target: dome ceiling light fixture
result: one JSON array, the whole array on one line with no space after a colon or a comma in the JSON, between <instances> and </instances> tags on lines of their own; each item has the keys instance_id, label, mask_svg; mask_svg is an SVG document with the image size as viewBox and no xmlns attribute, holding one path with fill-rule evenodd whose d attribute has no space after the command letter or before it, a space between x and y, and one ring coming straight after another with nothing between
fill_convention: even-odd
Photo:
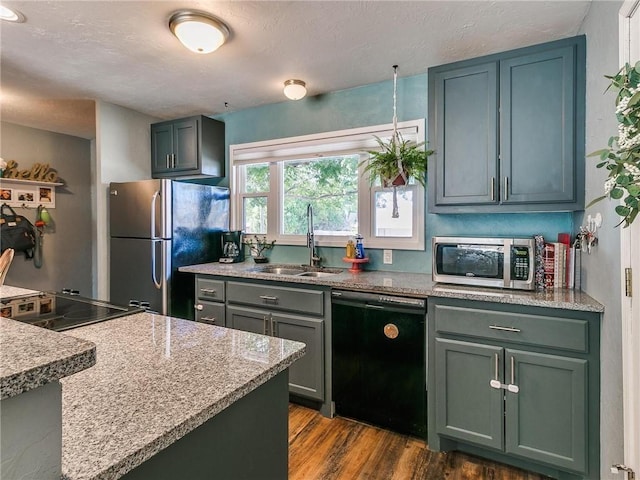
<instances>
[{"instance_id":1,"label":"dome ceiling light fixture","mask_svg":"<svg viewBox=\"0 0 640 480\"><path fill-rule=\"evenodd\" d=\"M21 23L25 22L25 18L23 14L16 10L10 8L0 4L0 19L3 20L16 23Z\"/></svg>"},{"instance_id":2,"label":"dome ceiling light fixture","mask_svg":"<svg viewBox=\"0 0 640 480\"><path fill-rule=\"evenodd\" d=\"M306 85L304 81L296 79L289 79L284 82L284 95L288 98L292 100L298 100L304 98L307 92Z\"/></svg>"},{"instance_id":3,"label":"dome ceiling light fixture","mask_svg":"<svg viewBox=\"0 0 640 480\"><path fill-rule=\"evenodd\" d=\"M208 13L190 10L177 11L172 15L169 21L169 26L172 32L186 48L196 53L203 54L211 53L223 45L228 38L230 33L229 28L222 22Z\"/></svg>"}]
</instances>

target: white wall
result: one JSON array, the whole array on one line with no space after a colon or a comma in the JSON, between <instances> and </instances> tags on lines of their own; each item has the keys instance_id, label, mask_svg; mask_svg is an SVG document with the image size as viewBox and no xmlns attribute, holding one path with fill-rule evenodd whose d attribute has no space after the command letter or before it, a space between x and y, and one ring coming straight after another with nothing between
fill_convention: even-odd
<instances>
[{"instance_id":1,"label":"white wall","mask_svg":"<svg viewBox=\"0 0 640 480\"><path fill-rule=\"evenodd\" d=\"M622 463L623 459L621 334L620 243L619 228L614 228L620 218L614 211L615 203L605 200L588 209L584 216L601 212L604 224L597 234L599 242L590 255L583 255L583 290L606 307L602 321L601 338L601 478L620 478L611 474L609 470L612 463ZM609 83L603 76L615 74L618 70L618 12L622 1L594 1L580 31L587 36L586 153L607 147L608 138L617 134L617 123L614 115L615 105L615 95L611 92L603 94ZM603 194L603 185L606 178L606 171L595 168L596 158L589 156L586 160L586 203ZM581 218L577 218L577 224L585 221Z\"/></svg>"},{"instance_id":2,"label":"white wall","mask_svg":"<svg viewBox=\"0 0 640 480\"><path fill-rule=\"evenodd\" d=\"M109 299L109 276L108 189L109 183L140 180L151 178L151 168L150 124L159 121L160 119L109 103L98 101L96 107L96 124L95 165L92 174L94 217L94 241L95 249L93 253L94 276L96 288L92 295L96 298Z\"/></svg>"}]
</instances>

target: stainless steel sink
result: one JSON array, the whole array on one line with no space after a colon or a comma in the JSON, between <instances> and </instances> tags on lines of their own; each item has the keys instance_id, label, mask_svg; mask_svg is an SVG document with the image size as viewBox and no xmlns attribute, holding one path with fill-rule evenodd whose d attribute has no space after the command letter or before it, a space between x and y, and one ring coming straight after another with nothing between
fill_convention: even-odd
<instances>
[{"instance_id":1,"label":"stainless steel sink","mask_svg":"<svg viewBox=\"0 0 640 480\"><path fill-rule=\"evenodd\" d=\"M251 270L258 273L263 273L284 276L319 277L324 277L334 275L343 271L339 269L319 269L302 265L291 265L281 266L270 265L266 266L257 266Z\"/></svg>"},{"instance_id":2,"label":"stainless steel sink","mask_svg":"<svg viewBox=\"0 0 640 480\"><path fill-rule=\"evenodd\" d=\"M295 276L306 277L323 277L335 275L336 273L329 272L323 271L305 271L307 272L300 273Z\"/></svg>"},{"instance_id":3,"label":"stainless steel sink","mask_svg":"<svg viewBox=\"0 0 640 480\"><path fill-rule=\"evenodd\" d=\"M276 267L266 266L264 267L259 267L253 270L262 273L266 273L278 275L297 275L302 273L306 273L303 267Z\"/></svg>"}]
</instances>

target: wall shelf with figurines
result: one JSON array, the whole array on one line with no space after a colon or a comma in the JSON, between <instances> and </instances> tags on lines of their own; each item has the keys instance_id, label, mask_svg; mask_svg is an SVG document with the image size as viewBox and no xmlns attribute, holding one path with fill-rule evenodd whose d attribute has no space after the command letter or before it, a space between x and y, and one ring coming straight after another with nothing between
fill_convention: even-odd
<instances>
[{"instance_id":1,"label":"wall shelf with figurines","mask_svg":"<svg viewBox=\"0 0 640 480\"><path fill-rule=\"evenodd\" d=\"M49 208L55 208L55 187L65 185L57 181L58 177L56 171L49 168L49 164L35 164L29 169L19 170L16 162L12 160L7 162L0 179L0 204L5 203L13 207L35 208L39 205L44 205Z\"/></svg>"}]
</instances>

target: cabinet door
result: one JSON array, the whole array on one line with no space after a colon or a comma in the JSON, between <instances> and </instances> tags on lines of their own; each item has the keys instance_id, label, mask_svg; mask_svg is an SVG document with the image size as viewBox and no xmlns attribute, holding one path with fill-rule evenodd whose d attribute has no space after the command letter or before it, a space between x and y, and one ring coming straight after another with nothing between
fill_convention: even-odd
<instances>
[{"instance_id":1,"label":"cabinet door","mask_svg":"<svg viewBox=\"0 0 640 480\"><path fill-rule=\"evenodd\" d=\"M506 436L505 449L507 453L511 453L559 467L581 472L586 472L587 427L587 360L545 354L506 349L505 354L506 383L513 383L519 387L518 393L506 392Z\"/></svg>"},{"instance_id":2,"label":"cabinet door","mask_svg":"<svg viewBox=\"0 0 640 480\"><path fill-rule=\"evenodd\" d=\"M196 301L195 310L196 308L195 321L225 327L225 304L221 303L201 301Z\"/></svg>"},{"instance_id":3,"label":"cabinet door","mask_svg":"<svg viewBox=\"0 0 640 480\"><path fill-rule=\"evenodd\" d=\"M152 174L159 173L165 173L171 170L171 161L170 157L173 153L173 128L171 124L161 124L157 125L151 125L152 153Z\"/></svg>"},{"instance_id":4,"label":"cabinet door","mask_svg":"<svg viewBox=\"0 0 640 480\"><path fill-rule=\"evenodd\" d=\"M227 306L226 311L226 322L228 327L240 330L268 335L271 335L269 312L261 310Z\"/></svg>"},{"instance_id":5,"label":"cabinet door","mask_svg":"<svg viewBox=\"0 0 640 480\"><path fill-rule=\"evenodd\" d=\"M435 184L429 184L435 194L431 199L437 205L486 204L496 204L498 199L495 190L498 174L497 139L497 62L432 73L430 101L434 102L435 113L432 117L435 125L435 131L430 132L430 137L435 144L429 146L435 149Z\"/></svg>"},{"instance_id":6,"label":"cabinet door","mask_svg":"<svg viewBox=\"0 0 640 480\"><path fill-rule=\"evenodd\" d=\"M198 124L198 120L194 118L174 123L173 131L174 153L175 156L172 171L198 170L199 166Z\"/></svg>"},{"instance_id":7,"label":"cabinet door","mask_svg":"<svg viewBox=\"0 0 640 480\"><path fill-rule=\"evenodd\" d=\"M502 348L493 346L436 338L435 345L436 430L438 434L498 449L503 449L503 416L504 410L503 389L490 386L491 380L502 381Z\"/></svg>"},{"instance_id":8,"label":"cabinet door","mask_svg":"<svg viewBox=\"0 0 640 480\"><path fill-rule=\"evenodd\" d=\"M574 46L568 46L551 50L500 61L501 133L500 137L501 177L501 202L505 204L518 203L558 203L575 201L575 99L575 59Z\"/></svg>"},{"instance_id":9,"label":"cabinet door","mask_svg":"<svg viewBox=\"0 0 640 480\"><path fill-rule=\"evenodd\" d=\"M324 400L324 381L323 330L324 324L323 320L274 313L272 316L275 335L281 338L306 343L306 354L292 365L289 372L289 384L291 393L318 400Z\"/></svg>"}]
</instances>

